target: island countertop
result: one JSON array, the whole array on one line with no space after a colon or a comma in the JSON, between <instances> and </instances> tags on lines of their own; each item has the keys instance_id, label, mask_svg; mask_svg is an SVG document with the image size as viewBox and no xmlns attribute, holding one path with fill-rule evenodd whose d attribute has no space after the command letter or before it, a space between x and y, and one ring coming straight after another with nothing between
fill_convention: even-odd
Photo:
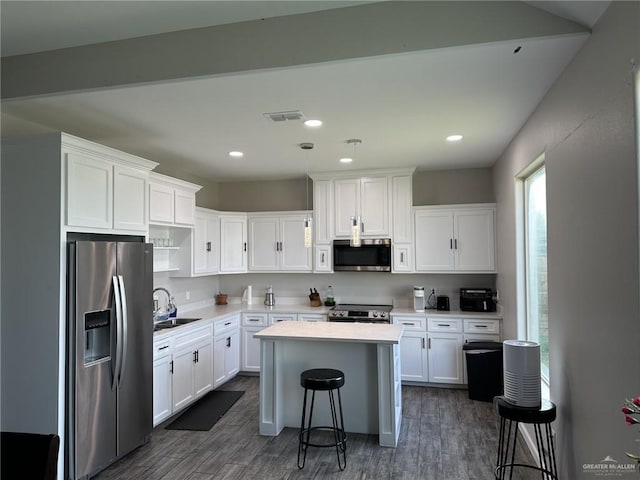
<instances>
[{"instance_id":1,"label":"island countertop","mask_svg":"<svg viewBox=\"0 0 640 480\"><path fill-rule=\"evenodd\" d=\"M402 325L370 323L332 322L311 322L283 321L255 333L253 337L268 340L299 340L364 343L387 344L399 344L404 327Z\"/></svg>"}]
</instances>

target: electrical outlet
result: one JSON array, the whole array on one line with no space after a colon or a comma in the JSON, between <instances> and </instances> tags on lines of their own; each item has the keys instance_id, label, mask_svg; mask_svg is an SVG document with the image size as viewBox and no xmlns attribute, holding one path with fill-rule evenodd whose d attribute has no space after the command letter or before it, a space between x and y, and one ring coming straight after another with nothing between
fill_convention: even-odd
<instances>
[{"instance_id":1,"label":"electrical outlet","mask_svg":"<svg viewBox=\"0 0 640 480\"><path fill-rule=\"evenodd\" d=\"M190 300L191 295L190 291L186 291L185 294L186 300Z\"/></svg>"}]
</instances>

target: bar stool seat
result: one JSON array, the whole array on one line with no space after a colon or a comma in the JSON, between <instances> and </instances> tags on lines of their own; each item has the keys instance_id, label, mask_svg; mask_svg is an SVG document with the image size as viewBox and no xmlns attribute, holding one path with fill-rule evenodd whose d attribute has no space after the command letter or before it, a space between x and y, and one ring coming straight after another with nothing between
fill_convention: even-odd
<instances>
[{"instance_id":1,"label":"bar stool seat","mask_svg":"<svg viewBox=\"0 0 640 480\"><path fill-rule=\"evenodd\" d=\"M495 472L495 479L504 480L507 468L510 473L509 480L513 477L514 468L525 468L540 471L544 478L550 480L557 480L558 478L555 456L555 450L551 424L556 418L556 407L553 402L543 399L539 408L519 407L508 402L504 396L495 396L493 402L495 411L500 417L500 427L498 447L498 455ZM531 465L515 463L515 454L518 429L518 423L533 424L538 455L539 465ZM544 427L544 436L541 428Z\"/></svg>"},{"instance_id":2,"label":"bar stool seat","mask_svg":"<svg viewBox=\"0 0 640 480\"><path fill-rule=\"evenodd\" d=\"M340 390L345 383L344 373L340 370L325 368L317 368L303 371L300 376L300 384L304 389L304 395L301 424L299 436L298 463L298 468L303 469L306 461L307 447L335 447L337 456L339 469L343 471L346 467L346 433L344 427ZM332 426L312 426L312 420L316 391L328 391L332 422ZM328 443L312 443L310 438L312 431L319 430L333 432L333 441ZM310 409L307 423L305 427L307 404L307 396L308 391L312 392ZM335 404L334 391L337 391L338 401L338 410Z\"/></svg>"}]
</instances>

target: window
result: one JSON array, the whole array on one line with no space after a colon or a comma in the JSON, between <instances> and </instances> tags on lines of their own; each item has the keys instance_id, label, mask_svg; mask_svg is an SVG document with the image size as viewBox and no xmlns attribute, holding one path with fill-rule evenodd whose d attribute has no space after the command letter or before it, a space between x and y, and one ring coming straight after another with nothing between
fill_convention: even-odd
<instances>
[{"instance_id":1,"label":"window","mask_svg":"<svg viewBox=\"0 0 640 480\"><path fill-rule=\"evenodd\" d=\"M540 343L541 363L541 373L544 380L548 383L549 375L549 340L548 317L548 287L547 264L547 219L546 196L546 174L544 165L531 173L524 179L525 263L526 331L528 340Z\"/></svg>"}]
</instances>

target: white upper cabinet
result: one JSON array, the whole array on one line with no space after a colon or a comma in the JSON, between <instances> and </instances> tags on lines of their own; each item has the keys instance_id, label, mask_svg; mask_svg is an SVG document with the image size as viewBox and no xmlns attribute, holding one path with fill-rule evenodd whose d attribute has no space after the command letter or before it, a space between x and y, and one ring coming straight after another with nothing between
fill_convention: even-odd
<instances>
[{"instance_id":1,"label":"white upper cabinet","mask_svg":"<svg viewBox=\"0 0 640 480\"><path fill-rule=\"evenodd\" d=\"M393 254L392 273L410 273L414 272L414 249L412 197L412 177L409 175L391 176L391 188L392 196L391 200L392 216L392 244Z\"/></svg>"},{"instance_id":2,"label":"white upper cabinet","mask_svg":"<svg viewBox=\"0 0 640 480\"><path fill-rule=\"evenodd\" d=\"M360 215L361 231L362 237L390 237L389 224L389 184L388 177L370 177L343 179L335 179L334 184L334 207L335 237L347 237L351 236L352 217Z\"/></svg>"},{"instance_id":3,"label":"white upper cabinet","mask_svg":"<svg viewBox=\"0 0 640 480\"><path fill-rule=\"evenodd\" d=\"M163 175L151 172L149 182L149 223L162 224L181 226L193 226L195 223L195 193L200 190L201 186Z\"/></svg>"},{"instance_id":4,"label":"white upper cabinet","mask_svg":"<svg viewBox=\"0 0 640 480\"><path fill-rule=\"evenodd\" d=\"M70 227L79 227L83 230L96 231L146 232L148 227L147 208L147 190L149 171L157 165L156 163L62 133L62 157L66 173L66 215L65 224Z\"/></svg>"},{"instance_id":5,"label":"white upper cabinet","mask_svg":"<svg viewBox=\"0 0 640 480\"><path fill-rule=\"evenodd\" d=\"M245 273L247 270L247 218L246 214L236 213L224 213L220 212L220 273Z\"/></svg>"},{"instance_id":6,"label":"white upper cabinet","mask_svg":"<svg viewBox=\"0 0 640 480\"><path fill-rule=\"evenodd\" d=\"M495 260L495 206L491 203L474 205L423 207L417 207L414 212L415 226L415 270L419 272L483 272L492 273L496 271Z\"/></svg>"},{"instance_id":7,"label":"white upper cabinet","mask_svg":"<svg viewBox=\"0 0 640 480\"><path fill-rule=\"evenodd\" d=\"M271 212L264 214L248 214L249 271L276 272L288 271L293 272L312 272L312 248L304 246L304 224L308 214L303 212L289 213L282 212L276 213Z\"/></svg>"},{"instance_id":8,"label":"white upper cabinet","mask_svg":"<svg viewBox=\"0 0 640 480\"><path fill-rule=\"evenodd\" d=\"M313 224L315 243L317 245L331 245L333 240L333 186L331 180L318 180L313 182L313 192L314 220Z\"/></svg>"},{"instance_id":9,"label":"white upper cabinet","mask_svg":"<svg viewBox=\"0 0 640 480\"><path fill-rule=\"evenodd\" d=\"M206 275L217 274L219 270L220 232L220 220L218 212L202 208L196 207L195 218L195 223L192 240L193 256L193 275Z\"/></svg>"}]
</instances>

